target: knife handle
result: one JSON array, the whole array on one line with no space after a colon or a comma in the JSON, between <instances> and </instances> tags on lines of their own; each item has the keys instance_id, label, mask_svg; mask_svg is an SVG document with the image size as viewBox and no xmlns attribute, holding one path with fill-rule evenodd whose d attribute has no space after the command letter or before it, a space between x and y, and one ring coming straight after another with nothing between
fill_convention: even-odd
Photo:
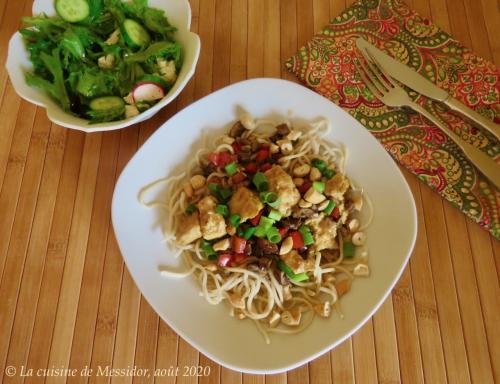
<instances>
[{"instance_id":1,"label":"knife handle","mask_svg":"<svg viewBox=\"0 0 500 384\"><path fill-rule=\"evenodd\" d=\"M452 97L450 97L444 101L447 106L453 110L458 112L472 120L475 124L480 126L487 130L497 138L497 140L500 140L500 125L496 124L492 121L486 118L473 110Z\"/></svg>"},{"instance_id":2,"label":"knife handle","mask_svg":"<svg viewBox=\"0 0 500 384\"><path fill-rule=\"evenodd\" d=\"M411 102L408 106L423 115L441 129L461 149L465 155L477 169L485 175L496 187L500 189L500 165L495 162L495 160L479 149L463 140L450 129L447 125L440 121L437 117L418 104Z\"/></svg>"}]
</instances>

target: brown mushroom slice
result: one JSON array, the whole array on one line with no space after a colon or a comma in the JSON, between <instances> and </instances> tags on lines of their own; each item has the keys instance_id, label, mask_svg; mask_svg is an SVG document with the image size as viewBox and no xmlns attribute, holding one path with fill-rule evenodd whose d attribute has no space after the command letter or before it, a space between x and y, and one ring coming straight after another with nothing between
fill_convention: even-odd
<instances>
[{"instance_id":1,"label":"brown mushroom slice","mask_svg":"<svg viewBox=\"0 0 500 384\"><path fill-rule=\"evenodd\" d=\"M331 313L331 306L329 301L325 301L325 302L318 304L314 305L314 311L320 316L326 318L330 317Z\"/></svg>"},{"instance_id":2,"label":"brown mushroom slice","mask_svg":"<svg viewBox=\"0 0 500 384\"><path fill-rule=\"evenodd\" d=\"M293 308L293 309L286 311L284 311L281 315L281 320L283 324L290 326L297 326L300 324L301 316L301 312L299 308Z\"/></svg>"}]
</instances>

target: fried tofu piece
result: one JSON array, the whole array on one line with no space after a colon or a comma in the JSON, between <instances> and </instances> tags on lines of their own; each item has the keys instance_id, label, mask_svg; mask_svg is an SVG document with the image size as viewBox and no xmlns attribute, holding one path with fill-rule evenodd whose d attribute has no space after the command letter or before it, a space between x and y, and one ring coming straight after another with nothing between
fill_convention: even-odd
<instances>
[{"instance_id":1,"label":"fried tofu piece","mask_svg":"<svg viewBox=\"0 0 500 384\"><path fill-rule=\"evenodd\" d=\"M262 203L256 193L245 187L241 185L232 196L229 205L230 211L232 214L236 214L240 216L242 222L255 217L264 207Z\"/></svg>"},{"instance_id":2,"label":"fried tofu piece","mask_svg":"<svg viewBox=\"0 0 500 384\"><path fill-rule=\"evenodd\" d=\"M343 174L337 173L334 177L327 181L325 187L325 194L341 202L344 198L344 195L350 186L349 181Z\"/></svg>"},{"instance_id":3,"label":"fried tofu piece","mask_svg":"<svg viewBox=\"0 0 500 384\"><path fill-rule=\"evenodd\" d=\"M200 222L201 230L204 239L209 240L220 238L226 234L226 225L225 220L223 216L215 212L215 210L217 203L216 199L212 196L207 196L198 202L198 207L200 215Z\"/></svg>"},{"instance_id":4,"label":"fried tofu piece","mask_svg":"<svg viewBox=\"0 0 500 384\"><path fill-rule=\"evenodd\" d=\"M318 217L320 218L311 219L305 222L311 228L314 238L314 248L316 251L320 251L324 249L337 249L338 245L336 237L337 237L337 223L331 219L327 217Z\"/></svg>"},{"instance_id":5,"label":"fried tofu piece","mask_svg":"<svg viewBox=\"0 0 500 384\"><path fill-rule=\"evenodd\" d=\"M278 165L272 166L272 168L265 172L265 174L269 181L269 190L275 192L278 196L281 202L277 209L282 215L286 217L290 215L292 211L291 208L299 202L300 198L300 194L295 185L291 176Z\"/></svg>"},{"instance_id":6,"label":"fried tofu piece","mask_svg":"<svg viewBox=\"0 0 500 384\"><path fill-rule=\"evenodd\" d=\"M305 261L299 253L295 250L291 250L291 251L283 255L280 255L281 260L296 274L301 273L305 271Z\"/></svg>"},{"instance_id":7,"label":"fried tofu piece","mask_svg":"<svg viewBox=\"0 0 500 384\"><path fill-rule=\"evenodd\" d=\"M197 212L195 212L190 215L182 215L178 226L176 232L176 240L178 244L183 245L187 245L198 239L202 237L199 217Z\"/></svg>"}]
</instances>

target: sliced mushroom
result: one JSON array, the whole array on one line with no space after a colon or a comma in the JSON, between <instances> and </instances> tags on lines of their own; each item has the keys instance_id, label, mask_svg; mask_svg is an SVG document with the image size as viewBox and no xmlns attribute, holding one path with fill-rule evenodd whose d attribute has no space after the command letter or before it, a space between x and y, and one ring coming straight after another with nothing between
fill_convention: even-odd
<instances>
[{"instance_id":1,"label":"sliced mushroom","mask_svg":"<svg viewBox=\"0 0 500 384\"><path fill-rule=\"evenodd\" d=\"M280 148L282 153L286 155L287 154L291 153L293 149L293 146L291 141L287 139L283 140L278 140L277 143Z\"/></svg>"},{"instance_id":2,"label":"sliced mushroom","mask_svg":"<svg viewBox=\"0 0 500 384\"><path fill-rule=\"evenodd\" d=\"M370 272L369 267L365 264L357 264L353 271L353 275L358 276L366 277L369 276Z\"/></svg>"},{"instance_id":3,"label":"sliced mushroom","mask_svg":"<svg viewBox=\"0 0 500 384\"><path fill-rule=\"evenodd\" d=\"M251 130L255 128L256 124L252 116L248 113L242 113L240 116L240 121L241 123L246 129Z\"/></svg>"},{"instance_id":4,"label":"sliced mushroom","mask_svg":"<svg viewBox=\"0 0 500 384\"><path fill-rule=\"evenodd\" d=\"M290 140L293 141L297 140L302 136L302 132L298 130L291 130L286 137Z\"/></svg>"},{"instance_id":5,"label":"sliced mushroom","mask_svg":"<svg viewBox=\"0 0 500 384\"><path fill-rule=\"evenodd\" d=\"M315 312L320 316L323 317L328 318L331 314L331 306L329 301L325 301L324 303L320 304L316 304L314 307Z\"/></svg>"},{"instance_id":6,"label":"sliced mushroom","mask_svg":"<svg viewBox=\"0 0 500 384\"><path fill-rule=\"evenodd\" d=\"M264 254L277 254L278 252L278 246L265 239L258 239L257 241L257 245L261 248Z\"/></svg>"},{"instance_id":7,"label":"sliced mushroom","mask_svg":"<svg viewBox=\"0 0 500 384\"><path fill-rule=\"evenodd\" d=\"M283 297L285 301L290 300L292 299L292 295L290 289L290 285L284 285L283 288Z\"/></svg>"},{"instance_id":8,"label":"sliced mushroom","mask_svg":"<svg viewBox=\"0 0 500 384\"><path fill-rule=\"evenodd\" d=\"M274 309L268 319L269 327L273 328L277 326L279 323L281 319L281 316L279 312L275 310Z\"/></svg>"},{"instance_id":9,"label":"sliced mushroom","mask_svg":"<svg viewBox=\"0 0 500 384\"><path fill-rule=\"evenodd\" d=\"M215 272L217 269L217 265L213 263L208 263L210 264L205 265L205 269L211 272Z\"/></svg>"},{"instance_id":10,"label":"sliced mushroom","mask_svg":"<svg viewBox=\"0 0 500 384\"><path fill-rule=\"evenodd\" d=\"M287 124L283 123L284 124L281 124L276 127L277 133L281 136L286 136L290 133L290 129Z\"/></svg>"},{"instance_id":11,"label":"sliced mushroom","mask_svg":"<svg viewBox=\"0 0 500 384\"><path fill-rule=\"evenodd\" d=\"M299 309L295 308L288 311L284 311L281 315L281 320L285 325L292 326L296 326L300 324L301 317L301 313Z\"/></svg>"},{"instance_id":12,"label":"sliced mushroom","mask_svg":"<svg viewBox=\"0 0 500 384\"><path fill-rule=\"evenodd\" d=\"M242 134L245 130L245 126L243 125L241 121L237 121L232 127L229 132L229 136L235 138L242 135Z\"/></svg>"}]
</instances>

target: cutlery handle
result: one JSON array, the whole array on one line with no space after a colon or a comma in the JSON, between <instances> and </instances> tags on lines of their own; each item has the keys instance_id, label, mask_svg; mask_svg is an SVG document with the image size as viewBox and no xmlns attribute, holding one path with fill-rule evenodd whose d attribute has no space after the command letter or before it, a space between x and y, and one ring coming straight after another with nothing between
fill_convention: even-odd
<instances>
[{"instance_id":1,"label":"cutlery handle","mask_svg":"<svg viewBox=\"0 0 500 384\"><path fill-rule=\"evenodd\" d=\"M492 134L500 141L500 125L496 124L492 121L486 118L468 107L457 100L451 97L450 97L444 101L447 106L453 110L458 112L472 120L475 124L480 126L487 130Z\"/></svg>"},{"instance_id":2,"label":"cutlery handle","mask_svg":"<svg viewBox=\"0 0 500 384\"><path fill-rule=\"evenodd\" d=\"M411 103L410 107L424 116L447 134L464 153L473 164L498 188L500 188L500 165L493 161L495 160L474 146L464 141L436 117L424 108L415 103Z\"/></svg>"}]
</instances>

